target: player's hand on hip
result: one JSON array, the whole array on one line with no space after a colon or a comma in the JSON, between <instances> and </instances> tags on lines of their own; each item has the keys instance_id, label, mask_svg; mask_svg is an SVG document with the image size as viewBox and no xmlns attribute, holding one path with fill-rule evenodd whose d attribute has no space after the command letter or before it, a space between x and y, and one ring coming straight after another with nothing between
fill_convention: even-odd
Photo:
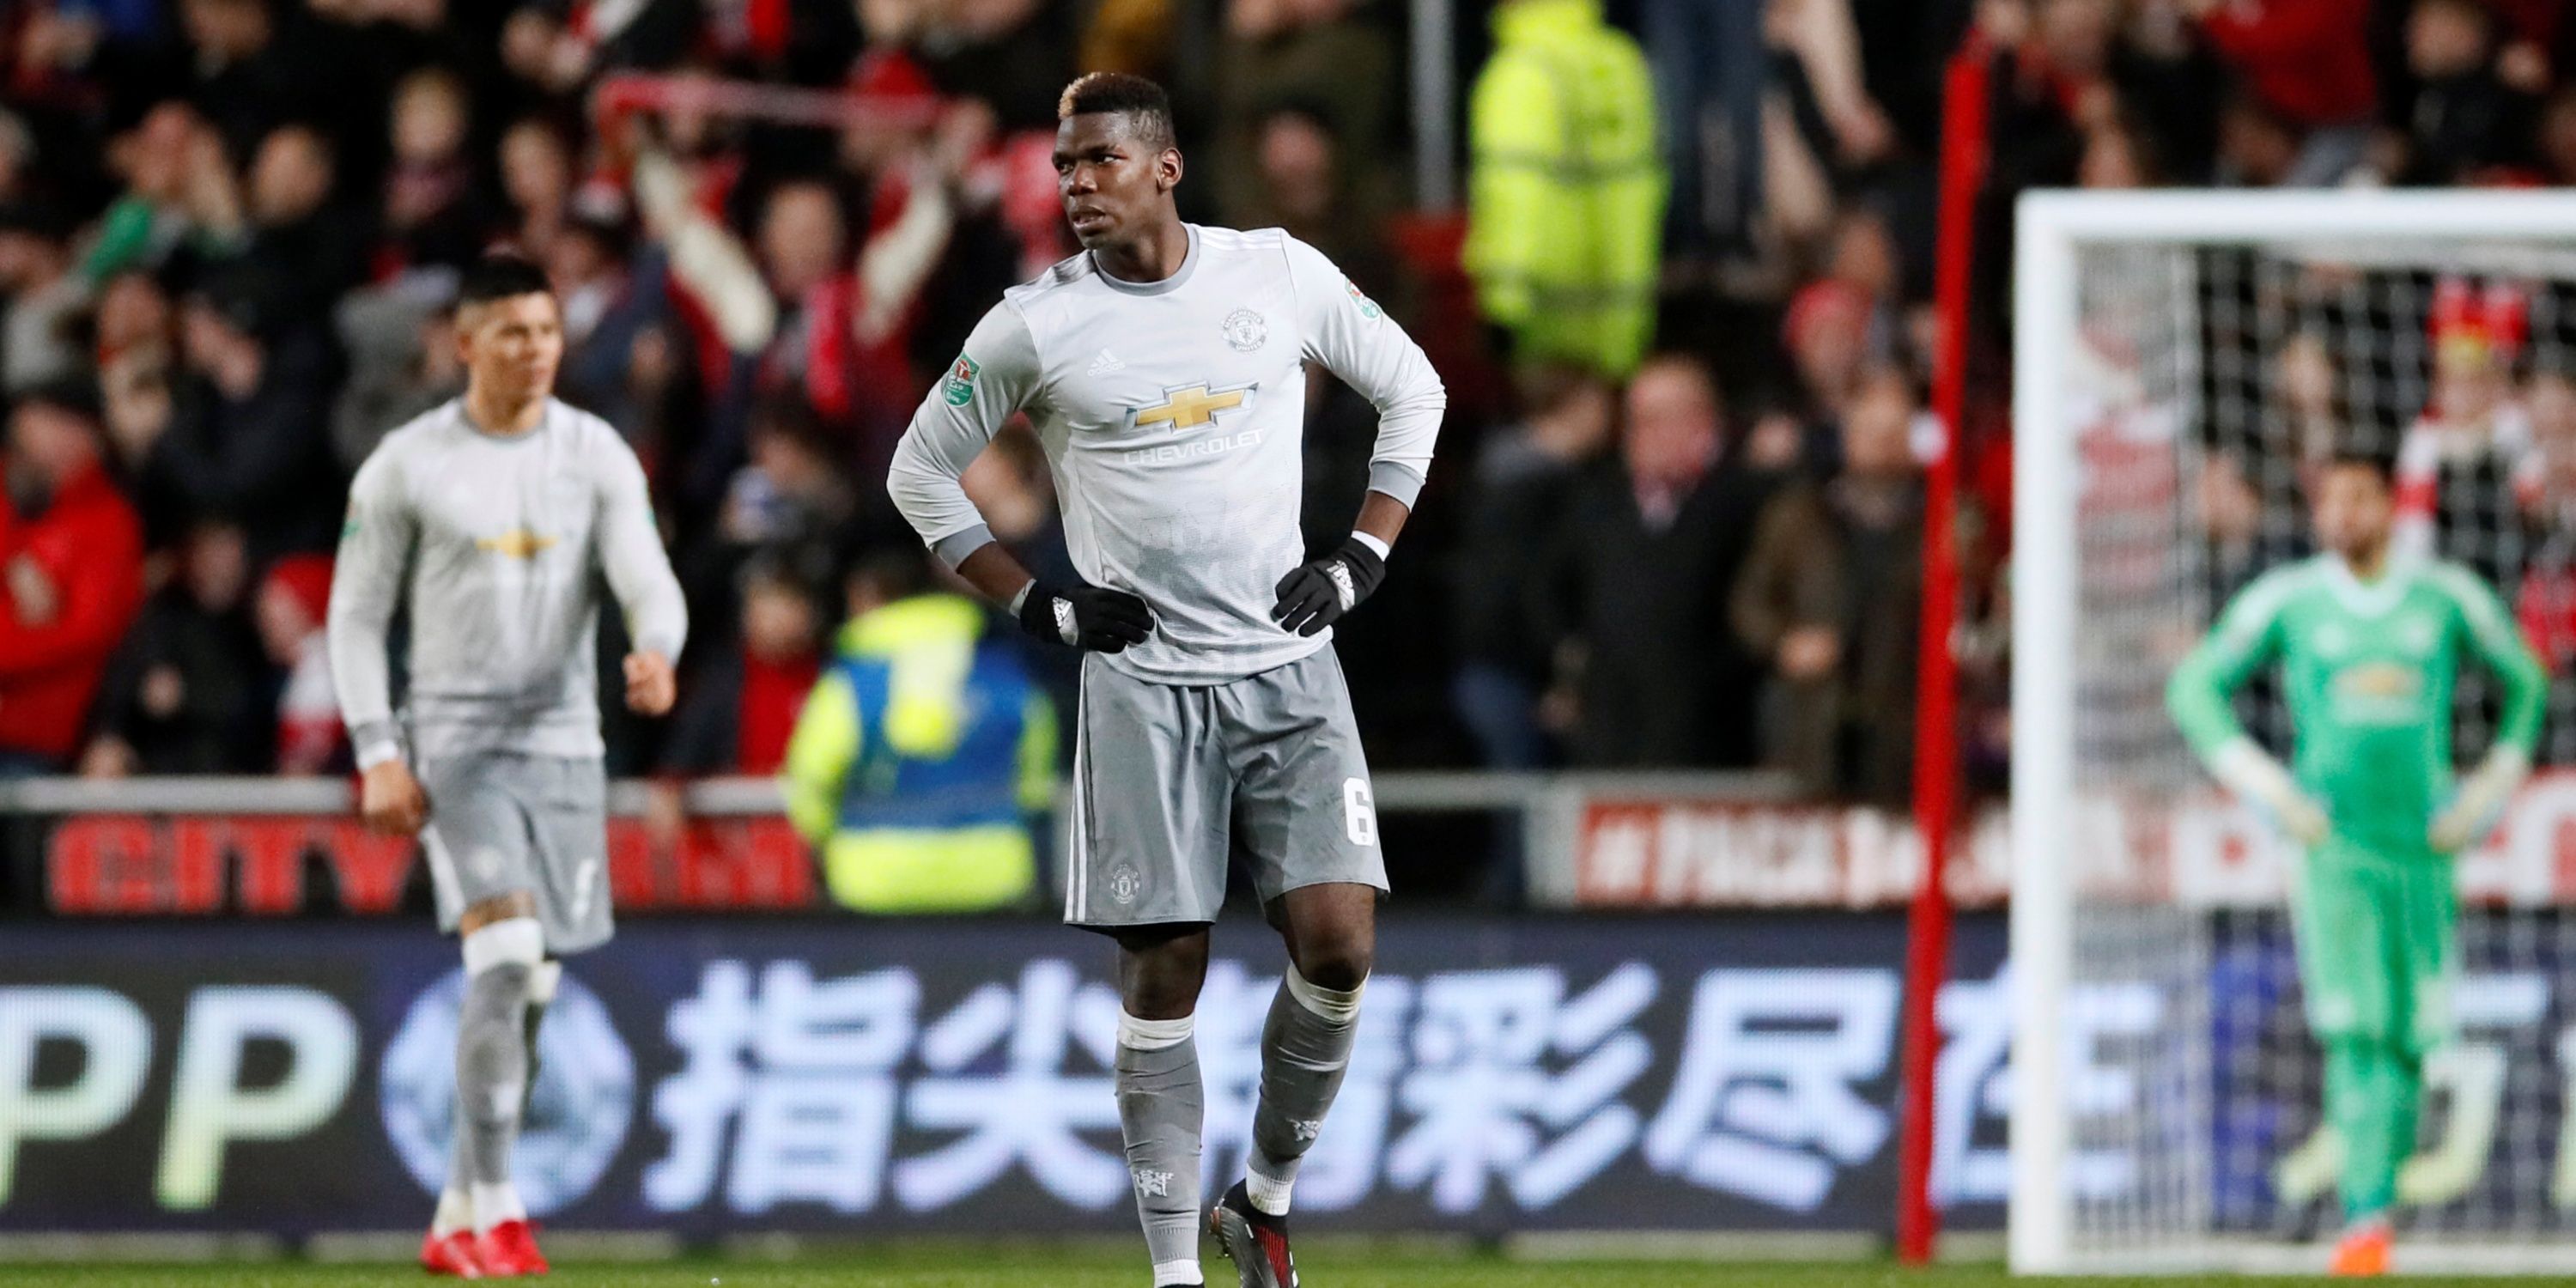
<instances>
[{"instance_id":1,"label":"player's hand on hip","mask_svg":"<svg viewBox=\"0 0 2576 1288\"><path fill-rule=\"evenodd\" d=\"M2240 797L2252 801L2268 813L2281 829L2304 846L2314 846L2325 839L2332 826L2325 808L2303 789L2286 767L2247 738L2239 737L2217 751L2211 766L2216 777Z\"/></svg>"},{"instance_id":2,"label":"player's hand on hip","mask_svg":"<svg viewBox=\"0 0 2576 1288\"><path fill-rule=\"evenodd\" d=\"M386 835L413 835L424 826L428 812L428 803L423 790L405 762L394 758L365 769L361 778L360 809L363 822L370 830Z\"/></svg>"},{"instance_id":3,"label":"player's hand on hip","mask_svg":"<svg viewBox=\"0 0 2576 1288\"><path fill-rule=\"evenodd\" d=\"M2437 853L2456 854L2481 840L2492 830L2530 771L2529 759L2515 747L2498 747L2461 783L2450 803L2433 820L2428 830L2428 843Z\"/></svg>"},{"instance_id":4,"label":"player's hand on hip","mask_svg":"<svg viewBox=\"0 0 2576 1288\"><path fill-rule=\"evenodd\" d=\"M1284 630L1310 637L1336 622L1376 589L1386 575L1384 559L1353 537L1332 554L1310 562L1288 573L1276 586L1277 603L1271 612L1272 619Z\"/></svg>"},{"instance_id":5,"label":"player's hand on hip","mask_svg":"<svg viewBox=\"0 0 2576 1288\"><path fill-rule=\"evenodd\" d=\"M2285 832L2304 846L2314 846L2325 840L2331 831L2331 822L2326 812L2318 802L2303 793L2294 793L2274 803L2274 810Z\"/></svg>"},{"instance_id":6,"label":"player's hand on hip","mask_svg":"<svg viewBox=\"0 0 2576 1288\"><path fill-rule=\"evenodd\" d=\"M1041 582L1032 583L1017 615L1022 628L1034 638L1096 652L1116 653L1146 640L1154 628L1154 616L1144 600L1130 593L1077 582L1068 587Z\"/></svg>"},{"instance_id":7,"label":"player's hand on hip","mask_svg":"<svg viewBox=\"0 0 2576 1288\"><path fill-rule=\"evenodd\" d=\"M629 654L624 660L623 669L626 686L626 702L630 710L649 717L657 717L668 713L676 699L676 683L672 663L660 652L643 651Z\"/></svg>"}]
</instances>

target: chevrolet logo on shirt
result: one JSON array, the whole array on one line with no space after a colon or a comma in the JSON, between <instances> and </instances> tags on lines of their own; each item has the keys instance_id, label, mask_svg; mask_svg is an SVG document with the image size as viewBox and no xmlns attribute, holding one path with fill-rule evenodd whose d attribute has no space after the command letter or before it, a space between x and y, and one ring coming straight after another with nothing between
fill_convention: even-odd
<instances>
[{"instance_id":1,"label":"chevrolet logo on shirt","mask_svg":"<svg viewBox=\"0 0 2576 1288\"><path fill-rule=\"evenodd\" d=\"M539 534L523 528L508 531L496 536L478 539L475 544L480 550L520 559L532 559L539 553L558 544L558 538Z\"/></svg>"},{"instance_id":2,"label":"chevrolet logo on shirt","mask_svg":"<svg viewBox=\"0 0 2576 1288\"><path fill-rule=\"evenodd\" d=\"M1250 384L1213 391L1203 384L1165 389L1167 401L1159 405L1134 409L1131 424L1138 428L1167 423L1177 432L1210 424L1220 411L1248 406L1258 386Z\"/></svg>"}]
</instances>

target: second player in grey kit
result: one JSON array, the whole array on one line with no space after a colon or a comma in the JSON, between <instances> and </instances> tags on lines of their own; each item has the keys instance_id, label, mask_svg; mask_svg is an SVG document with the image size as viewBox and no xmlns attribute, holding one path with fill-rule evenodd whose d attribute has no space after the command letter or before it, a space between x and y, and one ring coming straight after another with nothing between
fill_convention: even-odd
<instances>
[{"instance_id":1,"label":"second player in grey kit","mask_svg":"<svg viewBox=\"0 0 2576 1288\"><path fill-rule=\"evenodd\" d=\"M361 811L376 830L422 836L443 928L460 935L468 982L459 1022L456 1157L422 1256L440 1273L494 1275L543 1270L507 1168L533 1060L535 1025L560 973L557 958L597 946L611 936L603 752L595 688L601 582L622 607L633 649L623 664L627 705L648 716L666 713L674 698L673 667L686 636L686 606L658 536L641 466L612 426L550 397L563 346L559 307L540 269L499 255L469 268L461 281L455 326L469 383L465 394L391 432L360 469L353 484L329 605L330 664L363 775ZM408 749L391 698L386 634L397 607L408 605Z\"/></svg>"},{"instance_id":2,"label":"second player in grey kit","mask_svg":"<svg viewBox=\"0 0 2576 1288\"><path fill-rule=\"evenodd\" d=\"M1342 1082L1373 957L1375 904L1386 884L1369 779L1329 626L1374 591L1430 461L1446 394L1420 349L1319 252L1278 230L1243 232L1183 224L1172 199L1183 172L1164 91L1139 77L1094 73L1065 90L1054 157L1067 214L1084 252L1004 295L924 402L895 453L889 491L932 549L1042 640L1086 649L1077 722L1066 919L1117 939L1122 1010L1114 1077L1128 1161L1157 1285L1197 1284L1203 1091L1191 1032L1232 847L1250 855L1256 892L1290 960L1264 1029L1262 1081L1247 1175L1206 1216L1246 1288L1294 1288L1286 1222L1292 1183ZM1298 525L1307 362L1329 368L1375 404L1382 421L1357 529L1328 556L1307 560ZM1024 411L1034 426L1056 481L1078 584L1039 583L992 538L957 479L1008 418Z\"/></svg>"}]
</instances>

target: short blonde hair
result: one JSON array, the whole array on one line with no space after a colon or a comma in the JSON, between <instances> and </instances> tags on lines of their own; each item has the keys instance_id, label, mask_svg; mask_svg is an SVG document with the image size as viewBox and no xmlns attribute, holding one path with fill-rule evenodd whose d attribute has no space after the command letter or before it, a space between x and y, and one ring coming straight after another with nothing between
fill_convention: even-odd
<instances>
[{"instance_id":1,"label":"short blonde hair","mask_svg":"<svg viewBox=\"0 0 2576 1288\"><path fill-rule=\"evenodd\" d=\"M1158 148L1172 145L1174 134L1168 93L1157 83L1144 77L1118 72L1095 72L1084 74L1067 85L1058 99L1058 119L1097 113L1127 115L1140 140Z\"/></svg>"}]
</instances>

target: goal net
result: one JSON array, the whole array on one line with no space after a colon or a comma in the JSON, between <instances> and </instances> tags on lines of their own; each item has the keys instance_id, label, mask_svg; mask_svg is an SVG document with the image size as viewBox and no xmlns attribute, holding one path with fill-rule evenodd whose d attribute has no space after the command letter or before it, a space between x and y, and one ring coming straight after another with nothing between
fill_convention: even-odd
<instances>
[{"instance_id":1,"label":"goal net","mask_svg":"<svg viewBox=\"0 0 2576 1288\"><path fill-rule=\"evenodd\" d=\"M2016 279L2014 954L2017 1008L2012 1253L2016 1270L2318 1269L2342 1219L2334 1193L2342 1142L2322 1122L2322 1052L2305 1024L2285 900L2291 845L2209 781L2164 710L2165 681L2231 594L2265 570L2310 554L2305 486L2338 443L2377 448L2399 460L2400 545L2464 563L2501 594L2556 674L2537 772L2492 836L2456 865L2463 907L2453 1038L2429 1059L2418 1140L2398 1179L2400 1269L2576 1270L2576 862L2576 516L2576 200L2537 194L2036 194L2021 204ZM2483 755L2495 724L2494 689L2472 665L2457 695L2458 762ZM2288 760L2287 716L2267 676L2238 695L2247 730Z\"/></svg>"}]
</instances>

